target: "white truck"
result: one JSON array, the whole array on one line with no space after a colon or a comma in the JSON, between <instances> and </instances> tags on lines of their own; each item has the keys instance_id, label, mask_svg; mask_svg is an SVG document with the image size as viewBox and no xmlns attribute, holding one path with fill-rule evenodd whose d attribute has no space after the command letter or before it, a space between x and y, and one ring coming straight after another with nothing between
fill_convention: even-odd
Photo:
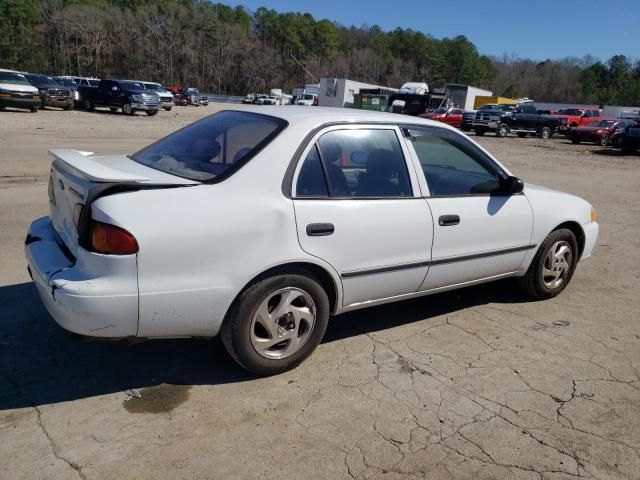
<instances>
[{"instance_id":1,"label":"white truck","mask_svg":"<svg viewBox=\"0 0 640 480\"><path fill-rule=\"evenodd\" d=\"M475 100L477 96L492 96L494 92L487 90L467 85L449 83L445 85L445 94L452 100L453 106L467 110L474 110Z\"/></svg>"},{"instance_id":2,"label":"white truck","mask_svg":"<svg viewBox=\"0 0 640 480\"><path fill-rule=\"evenodd\" d=\"M359 93L363 89L381 89L389 91L391 93L395 93L399 90L382 86L355 81L347 79L327 78L322 77L320 81L319 105L329 107L345 107L349 108L354 106L355 99L354 95Z\"/></svg>"}]
</instances>

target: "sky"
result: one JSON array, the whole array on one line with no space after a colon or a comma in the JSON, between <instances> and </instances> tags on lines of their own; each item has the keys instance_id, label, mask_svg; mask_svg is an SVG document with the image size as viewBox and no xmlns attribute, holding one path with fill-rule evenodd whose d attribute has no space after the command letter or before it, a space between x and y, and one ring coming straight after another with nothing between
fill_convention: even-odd
<instances>
[{"instance_id":1,"label":"sky","mask_svg":"<svg viewBox=\"0 0 640 480\"><path fill-rule=\"evenodd\" d=\"M439 39L463 34L474 43L481 54L497 56L507 55L538 60L563 58L569 56L581 57L591 55L604 61L616 54L623 54L634 59L640 59L640 0L509 0L505 2L486 0L403 0L398 3L387 0L354 1L350 0L318 0L313 2L278 0L215 0L231 6L243 5L251 12L262 6L281 12L293 11L312 14L317 21L324 18L347 26L378 25L387 31L400 27L418 30Z\"/></svg>"}]
</instances>

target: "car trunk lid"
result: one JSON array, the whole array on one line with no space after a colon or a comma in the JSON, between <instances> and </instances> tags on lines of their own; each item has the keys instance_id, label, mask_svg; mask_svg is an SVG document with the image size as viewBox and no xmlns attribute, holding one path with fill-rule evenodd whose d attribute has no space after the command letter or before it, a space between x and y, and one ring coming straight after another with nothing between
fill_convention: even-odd
<instances>
[{"instance_id":1,"label":"car trunk lid","mask_svg":"<svg viewBox=\"0 0 640 480\"><path fill-rule=\"evenodd\" d=\"M57 149L49 152L54 159L52 165L49 185L50 215L54 228L72 255L76 255L83 224L81 219L85 217L88 210L83 210L85 206L90 206L93 200L112 187L155 188L197 185L197 181L181 178L138 163L125 156L95 156L90 152L84 152L66 149Z\"/></svg>"}]
</instances>

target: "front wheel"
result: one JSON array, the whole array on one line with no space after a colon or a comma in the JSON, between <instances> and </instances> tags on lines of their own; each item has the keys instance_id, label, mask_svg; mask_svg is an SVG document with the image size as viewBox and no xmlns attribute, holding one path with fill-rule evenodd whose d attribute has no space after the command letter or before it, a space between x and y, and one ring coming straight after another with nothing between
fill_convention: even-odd
<instances>
[{"instance_id":1,"label":"front wheel","mask_svg":"<svg viewBox=\"0 0 640 480\"><path fill-rule=\"evenodd\" d=\"M132 106L130 103L126 103L122 106L122 110L124 114L129 115L134 115L135 111L134 111Z\"/></svg>"},{"instance_id":2,"label":"front wheel","mask_svg":"<svg viewBox=\"0 0 640 480\"><path fill-rule=\"evenodd\" d=\"M310 356L322 339L328 322L330 308L327 293L313 277L304 270L296 270L295 273L286 273L265 278L256 282L241 293L232 306L221 328L222 341L230 355L245 369L257 375L274 375L293 369Z\"/></svg>"},{"instance_id":3,"label":"front wheel","mask_svg":"<svg viewBox=\"0 0 640 480\"><path fill-rule=\"evenodd\" d=\"M158 112L158 110L147 110L146 112L148 116L153 116L157 114Z\"/></svg>"},{"instance_id":4,"label":"front wheel","mask_svg":"<svg viewBox=\"0 0 640 480\"><path fill-rule=\"evenodd\" d=\"M572 277L578 260L578 248L576 238L572 231L565 229L560 229L552 232L545 238L524 276L518 279L519 286L527 294L537 298L544 299L555 297L565 289Z\"/></svg>"},{"instance_id":5,"label":"front wheel","mask_svg":"<svg viewBox=\"0 0 640 480\"><path fill-rule=\"evenodd\" d=\"M609 142L609 138L607 134L603 134L600 138L599 143L599 145L604 147L608 146Z\"/></svg>"},{"instance_id":6,"label":"front wheel","mask_svg":"<svg viewBox=\"0 0 640 480\"><path fill-rule=\"evenodd\" d=\"M172 107L163 107L165 111L171 111L172 109Z\"/></svg>"},{"instance_id":7,"label":"front wheel","mask_svg":"<svg viewBox=\"0 0 640 480\"><path fill-rule=\"evenodd\" d=\"M503 123L501 123L498 127L496 131L496 136L500 138L506 138L509 133L509 128L507 124Z\"/></svg>"},{"instance_id":8,"label":"front wheel","mask_svg":"<svg viewBox=\"0 0 640 480\"><path fill-rule=\"evenodd\" d=\"M552 133L550 128L548 127L543 127L540 131L540 137L545 140L550 138Z\"/></svg>"},{"instance_id":9,"label":"front wheel","mask_svg":"<svg viewBox=\"0 0 640 480\"><path fill-rule=\"evenodd\" d=\"M87 99L88 100L84 100L83 105L86 111L92 111L96 108L95 107L92 101Z\"/></svg>"}]
</instances>

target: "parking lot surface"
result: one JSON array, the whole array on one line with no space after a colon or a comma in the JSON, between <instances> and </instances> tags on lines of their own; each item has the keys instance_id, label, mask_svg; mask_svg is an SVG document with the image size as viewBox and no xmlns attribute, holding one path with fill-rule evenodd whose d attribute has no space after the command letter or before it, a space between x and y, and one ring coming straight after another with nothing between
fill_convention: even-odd
<instances>
[{"instance_id":1,"label":"parking lot surface","mask_svg":"<svg viewBox=\"0 0 640 480\"><path fill-rule=\"evenodd\" d=\"M27 274L22 243L30 221L47 213L48 148L65 147L102 153L131 152L221 106L179 108L150 117L76 111L2 112L0 119L0 479L154 479L158 478L405 479L639 479L640 469L640 159L596 146L574 145L559 137L551 140L483 137L478 141L524 180L580 195L595 205L602 231L593 257L580 264L570 285L557 299L530 302L508 280L346 314L331 320L325 340L311 358L293 372L270 378L253 378L235 365L218 340L159 340L144 342L91 342L70 335L57 326L41 304Z\"/></svg>"}]
</instances>

